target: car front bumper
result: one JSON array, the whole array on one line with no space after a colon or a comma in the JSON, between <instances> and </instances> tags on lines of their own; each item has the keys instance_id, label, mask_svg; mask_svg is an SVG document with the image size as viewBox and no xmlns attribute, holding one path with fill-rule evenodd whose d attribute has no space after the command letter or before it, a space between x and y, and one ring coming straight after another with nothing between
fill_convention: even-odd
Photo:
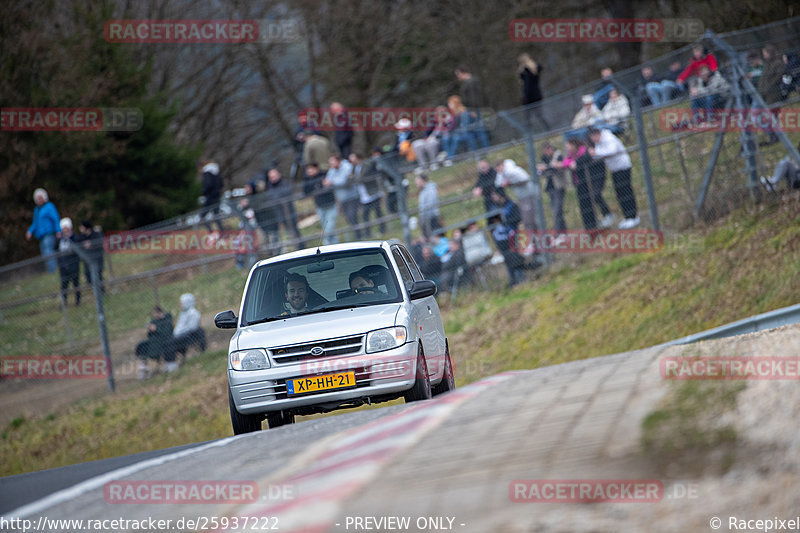
<instances>
[{"instance_id":1,"label":"car front bumper","mask_svg":"<svg viewBox=\"0 0 800 533\"><path fill-rule=\"evenodd\" d=\"M417 353L417 342L409 342L399 347L374 354L359 354L310 360L297 363L278 365L267 369L255 371L238 371L228 368L229 385L236 408L241 414L253 414L325 404L345 403L355 400L401 393L414 385ZM287 392L286 380L295 378L327 375L349 371L355 371L356 386L351 388L289 396Z\"/></svg>"}]
</instances>

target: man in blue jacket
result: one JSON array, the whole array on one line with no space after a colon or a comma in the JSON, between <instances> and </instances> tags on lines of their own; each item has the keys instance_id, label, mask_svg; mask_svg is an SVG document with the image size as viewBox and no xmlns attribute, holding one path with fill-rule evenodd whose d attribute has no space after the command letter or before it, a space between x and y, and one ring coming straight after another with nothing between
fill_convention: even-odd
<instances>
[{"instance_id":1,"label":"man in blue jacket","mask_svg":"<svg viewBox=\"0 0 800 533\"><path fill-rule=\"evenodd\" d=\"M26 239L30 240L33 235L39 242L42 257L47 259L45 264L48 273L56 272L57 262L54 257L56 239L61 237L60 226L60 217L55 205L51 202L45 189L41 188L37 188L34 192L33 197L36 204L33 215L33 222L26 232Z\"/></svg>"}]
</instances>

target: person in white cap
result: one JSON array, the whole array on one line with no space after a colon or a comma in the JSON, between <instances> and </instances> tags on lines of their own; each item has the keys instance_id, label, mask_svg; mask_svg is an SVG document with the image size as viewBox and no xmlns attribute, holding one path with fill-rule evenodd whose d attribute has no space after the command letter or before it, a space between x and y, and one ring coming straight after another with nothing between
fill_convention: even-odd
<instances>
[{"instance_id":1,"label":"person in white cap","mask_svg":"<svg viewBox=\"0 0 800 533\"><path fill-rule=\"evenodd\" d=\"M42 188L37 188L33 194L33 198L36 205L33 215L33 221L26 233L26 240L30 240L34 236L39 242L42 257L46 259L45 263L48 274L56 271L57 262L54 256L56 239L60 238L59 215L56 207L49 199L47 191Z\"/></svg>"},{"instance_id":2,"label":"person in white cap","mask_svg":"<svg viewBox=\"0 0 800 533\"><path fill-rule=\"evenodd\" d=\"M602 114L596 105L595 105L593 96L588 94L582 96L582 106L574 117L571 125L573 129L586 128L603 119Z\"/></svg>"},{"instance_id":3,"label":"person in white cap","mask_svg":"<svg viewBox=\"0 0 800 533\"><path fill-rule=\"evenodd\" d=\"M72 249L75 241L75 237L73 231L73 224L70 218L67 217L60 220L61 237L59 239L57 249L59 253L57 260L61 282L61 300L65 305L67 302L67 290L70 284L73 284L75 291L75 302L76 306L80 305L81 295L79 284L79 259Z\"/></svg>"},{"instance_id":4,"label":"person in white cap","mask_svg":"<svg viewBox=\"0 0 800 533\"><path fill-rule=\"evenodd\" d=\"M397 131L397 135L394 147L394 151L396 151L409 162L413 162L417 159L412 148L412 144L414 135L411 129L412 125L411 121L407 118L402 118L394 125Z\"/></svg>"}]
</instances>

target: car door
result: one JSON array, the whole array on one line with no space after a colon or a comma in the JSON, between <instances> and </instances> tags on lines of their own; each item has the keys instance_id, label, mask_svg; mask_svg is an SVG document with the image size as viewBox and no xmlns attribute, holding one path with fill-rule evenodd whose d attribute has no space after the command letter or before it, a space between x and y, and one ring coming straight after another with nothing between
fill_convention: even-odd
<instances>
[{"instance_id":1,"label":"car door","mask_svg":"<svg viewBox=\"0 0 800 533\"><path fill-rule=\"evenodd\" d=\"M425 298L418 299L411 302L415 308L422 329L421 336L429 372L433 378L440 376L443 368L444 342L442 332L441 320L437 303L433 295ZM397 245L393 251L394 256L401 270L401 277L404 271L408 272L411 282L407 284L407 288L415 281L425 279L409 252L403 246ZM401 261L403 266L399 265Z\"/></svg>"}]
</instances>

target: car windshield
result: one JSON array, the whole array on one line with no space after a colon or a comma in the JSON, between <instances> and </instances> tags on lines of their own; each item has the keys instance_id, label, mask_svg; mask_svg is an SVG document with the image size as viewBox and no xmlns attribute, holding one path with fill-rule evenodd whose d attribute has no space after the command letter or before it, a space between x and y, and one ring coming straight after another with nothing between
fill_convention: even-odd
<instances>
[{"instance_id":1,"label":"car windshield","mask_svg":"<svg viewBox=\"0 0 800 533\"><path fill-rule=\"evenodd\" d=\"M369 249L320 254L263 265L254 271L246 294L242 320L244 325L248 325L341 309L376 305L402 301L402 296L393 271L384 251L380 249Z\"/></svg>"}]
</instances>

